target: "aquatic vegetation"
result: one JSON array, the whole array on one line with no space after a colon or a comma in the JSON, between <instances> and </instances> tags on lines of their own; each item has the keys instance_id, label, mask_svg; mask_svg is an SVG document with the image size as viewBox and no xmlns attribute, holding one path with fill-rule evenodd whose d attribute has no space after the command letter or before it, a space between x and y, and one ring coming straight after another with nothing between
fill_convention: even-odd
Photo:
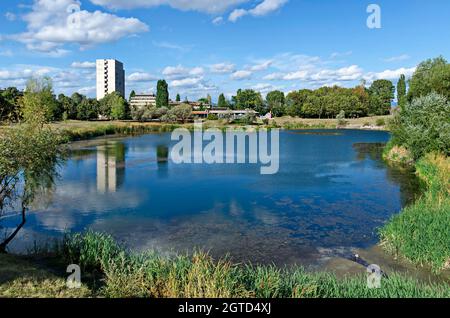
<instances>
[{"instance_id":1,"label":"aquatic vegetation","mask_svg":"<svg viewBox=\"0 0 450 318\"><path fill-rule=\"evenodd\" d=\"M423 266L431 266L435 272L450 268L450 159L442 155L430 154L416 163L417 174L423 179L427 186L427 190L420 199L412 205L407 207L398 215L394 216L390 222L380 231L383 246L395 255L404 257L416 264Z\"/></svg>"},{"instance_id":2,"label":"aquatic vegetation","mask_svg":"<svg viewBox=\"0 0 450 318\"><path fill-rule=\"evenodd\" d=\"M447 285L424 284L397 274L393 274L383 281L381 289L368 289L366 276L339 279L331 273L310 273L300 267L288 268L280 268L273 266L236 265L225 259L215 261L207 253L195 252L191 255L163 256L155 252L148 252L139 254L128 251L115 242L110 236L98 233L90 232L66 237L59 253L67 261L78 263L86 270L94 268L101 270L104 275L104 285L99 294L106 297L177 297L195 298L199 297L214 298L222 297L229 298L253 297L262 298L325 298L348 297L450 297L450 289Z\"/></svg>"}]
</instances>

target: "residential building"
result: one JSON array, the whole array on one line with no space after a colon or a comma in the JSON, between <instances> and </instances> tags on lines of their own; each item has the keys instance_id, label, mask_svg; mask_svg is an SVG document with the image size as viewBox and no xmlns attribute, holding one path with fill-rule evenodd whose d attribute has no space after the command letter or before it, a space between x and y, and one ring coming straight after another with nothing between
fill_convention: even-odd
<instances>
[{"instance_id":1,"label":"residential building","mask_svg":"<svg viewBox=\"0 0 450 318\"><path fill-rule=\"evenodd\" d=\"M130 98L130 105L132 109L138 109L143 108L147 106L156 106L156 96L153 94L140 94L134 96Z\"/></svg>"},{"instance_id":2,"label":"residential building","mask_svg":"<svg viewBox=\"0 0 450 318\"><path fill-rule=\"evenodd\" d=\"M115 92L119 93L123 97L125 97L125 73L123 63L113 59L100 59L96 61L96 74L97 100L101 100L103 98L108 94Z\"/></svg>"}]
</instances>

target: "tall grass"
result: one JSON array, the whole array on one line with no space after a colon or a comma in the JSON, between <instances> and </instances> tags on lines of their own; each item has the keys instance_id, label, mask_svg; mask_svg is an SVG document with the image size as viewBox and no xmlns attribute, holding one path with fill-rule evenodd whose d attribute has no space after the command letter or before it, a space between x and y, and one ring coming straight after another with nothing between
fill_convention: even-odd
<instances>
[{"instance_id":1,"label":"tall grass","mask_svg":"<svg viewBox=\"0 0 450 318\"><path fill-rule=\"evenodd\" d=\"M395 274L384 280L380 289L368 289L365 276L340 279L329 273L310 273L299 267L282 269L272 266L234 265L227 259L215 261L207 254L198 251L191 255L180 255L172 257L166 257L154 252L138 254L127 251L119 246L110 236L90 232L83 235L79 234L67 237L60 252L67 261L78 264L86 270L99 269L104 273L104 285L100 295L107 297L147 297L196 298L200 297L211 298L235 298L248 297L277 298L312 298L373 297L450 297L450 289L445 285L423 285L414 280Z\"/></svg>"},{"instance_id":2,"label":"tall grass","mask_svg":"<svg viewBox=\"0 0 450 318\"><path fill-rule=\"evenodd\" d=\"M399 214L393 217L391 221L380 231L383 246L389 251L398 256L402 256L416 264L423 266L430 266L436 272L450 268L450 158L440 155L430 154L416 163L417 174L427 184L427 190L420 199L412 205L407 207Z\"/></svg>"},{"instance_id":3,"label":"tall grass","mask_svg":"<svg viewBox=\"0 0 450 318\"><path fill-rule=\"evenodd\" d=\"M81 140L102 136L117 134L126 135L136 135L148 133L155 133L170 132L179 127L178 125L170 124L153 124L131 123L108 123L102 124L96 123L92 123L92 125L85 125L80 127L67 125L62 127L57 127L66 142Z\"/></svg>"}]
</instances>

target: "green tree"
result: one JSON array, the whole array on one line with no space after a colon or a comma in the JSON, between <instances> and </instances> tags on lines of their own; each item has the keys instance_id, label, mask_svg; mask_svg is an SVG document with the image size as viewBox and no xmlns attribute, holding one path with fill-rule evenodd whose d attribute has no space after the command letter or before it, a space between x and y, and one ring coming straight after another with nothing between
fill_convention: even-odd
<instances>
[{"instance_id":1,"label":"green tree","mask_svg":"<svg viewBox=\"0 0 450 318\"><path fill-rule=\"evenodd\" d=\"M136 92L133 90L132 90L129 97L129 101L131 101L132 98L136 96Z\"/></svg>"},{"instance_id":2,"label":"green tree","mask_svg":"<svg viewBox=\"0 0 450 318\"><path fill-rule=\"evenodd\" d=\"M407 101L406 97L407 93L406 83L406 79L404 74L402 74L399 79L398 83L397 84L397 96L398 104L402 110L404 108Z\"/></svg>"},{"instance_id":3,"label":"green tree","mask_svg":"<svg viewBox=\"0 0 450 318\"><path fill-rule=\"evenodd\" d=\"M107 118L118 120L123 120L128 118L130 113L128 104L124 98L116 92L112 93L107 95L99 102L99 114Z\"/></svg>"},{"instance_id":4,"label":"green tree","mask_svg":"<svg viewBox=\"0 0 450 318\"><path fill-rule=\"evenodd\" d=\"M219 95L218 102L217 106L220 108L227 108L229 106L227 101L223 93Z\"/></svg>"},{"instance_id":5,"label":"green tree","mask_svg":"<svg viewBox=\"0 0 450 318\"><path fill-rule=\"evenodd\" d=\"M296 117L301 117L303 114L302 109L303 111L303 107L306 102L308 97L313 94L313 91L305 89L303 89L303 90L290 92L287 96L285 101L286 105L286 111L289 116Z\"/></svg>"},{"instance_id":6,"label":"green tree","mask_svg":"<svg viewBox=\"0 0 450 318\"><path fill-rule=\"evenodd\" d=\"M169 98L168 85L166 81L164 80L159 80L157 83L156 105L158 108L163 107L169 107Z\"/></svg>"},{"instance_id":7,"label":"green tree","mask_svg":"<svg viewBox=\"0 0 450 318\"><path fill-rule=\"evenodd\" d=\"M90 120L98 118L98 115L99 103L97 100L93 99L84 98L78 106L77 111L77 119L80 120Z\"/></svg>"},{"instance_id":8,"label":"green tree","mask_svg":"<svg viewBox=\"0 0 450 318\"><path fill-rule=\"evenodd\" d=\"M409 101L411 101L415 98L427 95L434 92L450 98L450 65L442 56L437 58L427 60L419 64L409 83L409 91L407 96Z\"/></svg>"},{"instance_id":9,"label":"green tree","mask_svg":"<svg viewBox=\"0 0 450 318\"><path fill-rule=\"evenodd\" d=\"M272 115L276 117L280 117L284 115L285 113L285 96L283 92L276 90L268 93L266 97L266 102L269 109L272 113Z\"/></svg>"},{"instance_id":10,"label":"green tree","mask_svg":"<svg viewBox=\"0 0 450 318\"><path fill-rule=\"evenodd\" d=\"M176 97L176 102L181 102L181 98L180 94L177 94Z\"/></svg>"},{"instance_id":11,"label":"green tree","mask_svg":"<svg viewBox=\"0 0 450 318\"><path fill-rule=\"evenodd\" d=\"M6 252L7 246L14 239L26 222L26 214L35 197L38 196L52 187L57 173L57 168L60 162L64 159L60 144L61 141L58 135L44 125L47 121L46 117L41 115L32 120L12 129L5 131L0 138L0 216L8 209L20 207L21 213L21 222L14 231L8 233L0 244L0 253ZM45 120L40 123L39 119ZM41 91L36 89L34 92Z\"/></svg>"},{"instance_id":12,"label":"green tree","mask_svg":"<svg viewBox=\"0 0 450 318\"><path fill-rule=\"evenodd\" d=\"M183 122L185 122L191 117L192 113L192 107L188 104L182 104L172 108L169 112L170 117L177 118L175 119Z\"/></svg>"},{"instance_id":13,"label":"green tree","mask_svg":"<svg viewBox=\"0 0 450 318\"><path fill-rule=\"evenodd\" d=\"M36 121L42 123L61 119L63 111L60 105L54 97L52 87L52 80L48 77L41 78L33 78L28 80L22 101L23 107L23 117L27 122Z\"/></svg>"},{"instance_id":14,"label":"green tree","mask_svg":"<svg viewBox=\"0 0 450 318\"><path fill-rule=\"evenodd\" d=\"M245 89L247 90L239 90L238 89L237 94L234 98L235 102L235 108L241 110L247 109L251 109L260 112L264 112L264 102L262 97L260 93L250 89Z\"/></svg>"},{"instance_id":15,"label":"green tree","mask_svg":"<svg viewBox=\"0 0 450 318\"><path fill-rule=\"evenodd\" d=\"M58 97L58 102L63 112L63 117L66 119L76 119L77 115L77 106L74 101L70 97L66 96L63 94L59 94Z\"/></svg>"},{"instance_id":16,"label":"green tree","mask_svg":"<svg viewBox=\"0 0 450 318\"><path fill-rule=\"evenodd\" d=\"M22 93L15 87L9 87L0 92L0 121L7 120L13 122L19 122L21 118L21 109L20 105L22 96Z\"/></svg>"},{"instance_id":17,"label":"green tree","mask_svg":"<svg viewBox=\"0 0 450 318\"><path fill-rule=\"evenodd\" d=\"M374 115L385 115L390 113L391 107L391 103L394 98L395 91L395 87L390 80L375 80L369 89L370 99L370 107L369 112Z\"/></svg>"}]
</instances>

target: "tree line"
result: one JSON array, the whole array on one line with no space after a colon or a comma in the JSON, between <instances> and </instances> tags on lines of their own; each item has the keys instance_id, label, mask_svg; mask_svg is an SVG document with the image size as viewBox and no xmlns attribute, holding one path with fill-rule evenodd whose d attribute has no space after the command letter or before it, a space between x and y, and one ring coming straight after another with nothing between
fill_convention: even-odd
<instances>
[{"instance_id":1,"label":"tree line","mask_svg":"<svg viewBox=\"0 0 450 318\"><path fill-rule=\"evenodd\" d=\"M345 88L337 86L320 88L315 90L303 89L286 94L277 90L269 92L264 99L261 93L251 89L240 90L229 100L221 93L218 99L217 107L242 110L247 109L256 110L261 116L271 112L273 117L289 116L307 118L335 118L339 115L350 118L389 114L396 89L392 82L384 79L374 81L368 88L364 82L353 88ZM72 120L92 120L100 118L116 120L132 119L137 120L151 120L158 119L166 121L185 120L192 110L187 103L170 108L168 84L164 79L157 82L156 106L149 106L138 109L132 109L126 100L117 93L113 93L98 101L78 93L67 96L61 94L56 97L53 93L51 78L30 79L23 93L13 86L0 91L0 121L20 122L24 114L23 99L27 96L32 96L34 91L40 90L39 99L35 101L45 108L45 113L49 121ZM422 95L426 92L432 91L449 98L450 93L450 64L442 57L422 61L408 83L405 76L401 75L397 83L397 98L399 107L403 108L415 98ZM211 95L198 100L205 104L212 104ZM182 101L178 93L176 101ZM135 95L134 90L129 97Z\"/></svg>"}]
</instances>

